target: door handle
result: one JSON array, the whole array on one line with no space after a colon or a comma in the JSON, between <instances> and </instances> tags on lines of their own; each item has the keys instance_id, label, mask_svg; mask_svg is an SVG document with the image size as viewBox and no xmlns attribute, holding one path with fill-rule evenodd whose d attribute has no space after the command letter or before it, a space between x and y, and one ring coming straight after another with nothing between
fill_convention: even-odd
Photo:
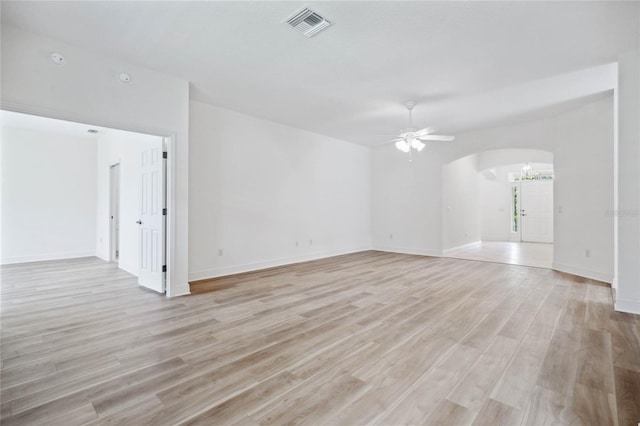
<instances>
[{"instance_id":1,"label":"door handle","mask_svg":"<svg viewBox=\"0 0 640 426\"><path fill-rule=\"evenodd\" d=\"M141 220L136 221L137 224L140 225L143 223Z\"/></svg>"}]
</instances>

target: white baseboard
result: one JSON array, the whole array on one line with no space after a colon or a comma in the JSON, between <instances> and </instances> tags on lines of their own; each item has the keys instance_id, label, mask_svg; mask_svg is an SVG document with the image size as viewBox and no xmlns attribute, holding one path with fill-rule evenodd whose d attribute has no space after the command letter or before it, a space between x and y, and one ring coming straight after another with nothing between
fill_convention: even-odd
<instances>
[{"instance_id":1,"label":"white baseboard","mask_svg":"<svg viewBox=\"0 0 640 426\"><path fill-rule=\"evenodd\" d=\"M611 274L599 272L571 266L554 262L551 269L579 276L586 278L595 280L611 284L613 281L613 275Z\"/></svg>"},{"instance_id":2,"label":"white baseboard","mask_svg":"<svg viewBox=\"0 0 640 426\"><path fill-rule=\"evenodd\" d=\"M372 250L387 252L403 254L418 255L436 257L442 257L442 250L422 249L418 249L398 247L376 246Z\"/></svg>"},{"instance_id":3,"label":"white baseboard","mask_svg":"<svg viewBox=\"0 0 640 426\"><path fill-rule=\"evenodd\" d=\"M454 252L459 250L471 248L479 246L483 243L479 240L474 242L473 242L462 245L447 249L442 250L442 255L445 256L449 255Z\"/></svg>"},{"instance_id":4,"label":"white baseboard","mask_svg":"<svg viewBox=\"0 0 640 426\"><path fill-rule=\"evenodd\" d=\"M613 283L611 289L612 300L615 301L617 297L617 290L614 286L613 288ZM614 280L615 282L615 277Z\"/></svg>"},{"instance_id":5,"label":"white baseboard","mask_svg":"<svg viewBox=\"0 0 640 426\"><path fill-rule=\"evenodd\" d=\"M617 299L614 304L616 311L629 313L636 314L640 314L640 301L629 300L621 299Z\"/></svg>"},{"instance_id":6,"label":"white baseboard","mask_svg":"<svg viewBox=\"0 0 640 426\"><path fill-rule=\"evenodd\" d=\"M169 288L167 286L166 293L167 297L176 297L183 296L191 294L190 292L190 288L189 283L187 283Z\"/></svg>"},{"instance_id":7,"label":"white baseboard","mask_svg":"<svg viewBox=\"0 0 640 426\"><path fill-rule=\"evenodd\" d=\"M129 265L121 261L118 262L118 267L134 276L138 277L138 270L137 265L135 268L133 265Z\"/></svg>"},{"instance_id":8,"label":"white baseboard","mask_svg":"<svg viewBox=\"0 0 640 426\"><path fill-rule=\"evenodd\" d=\"M189 282L248 272L275 267L298 263L357 252L371 250L371 247L360 247L360 248L333 250L322 252L318 252L305 255L287 258L276 259L245 264L220 267L201 271L189 272Z\"/></svg>"},{"instance_id":9,"label":"white baseboard","mask_svg":"<svg viewBox=\"0 0 640 426\"><path fill-rule=\"evenodd\" d=\"M0 264L4 265L13 264L33 262L41 261L58 260L78 258L87 257L95 257L96 255L95 251L75 251L73 252L51 253L27 256L19 256L3 258L0 260Z\"/></svg>"},{"instance_id":10,"label":"white baseboard","mask_svg":"<svg viewBox=\"0 0 640 426\"><path fill-rule=\"evenodd\" d=\"M507 242L511 241L510 239L510 235L500 235L494 234L496 235L482 235L481 237L481 241L492 242Z\"/></svg>"},{"instance_id":11,"label":"white baseboard","mask_svg":"<svg viewBox=\"0 0 640 426\"><path fill-rule=\"evenodd\" d=\"M108 257L110 256L105 256L101 253L96 253L95 256L105 261L109 262L112 260Z\"/></svg>"}]
</instances>

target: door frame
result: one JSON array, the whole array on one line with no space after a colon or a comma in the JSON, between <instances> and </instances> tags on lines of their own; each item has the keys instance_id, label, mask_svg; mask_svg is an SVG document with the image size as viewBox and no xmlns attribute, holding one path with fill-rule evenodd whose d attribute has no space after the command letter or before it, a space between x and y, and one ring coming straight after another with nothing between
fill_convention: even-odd
<instances>
[{"instance_id":1,"label":"door frame","mask_svg":"<svg viewBox=\"0 0 640 426\"><path fill-rule=\"evenodd\" d=\"M43 117L73 122L77 123L140 133L162 137L166 142L167 159L166 164L166 201L167 209L165 235L166 276L165 283L166 296L171 297L174 289L172 284L177 280L176 262L177 248L177 226L176 222L177 202L175 194L177 189L176 176L177 163L176 158L176 146L177 134L175 130L170 131L135 127L126 127L107 121L84 120L75 113L64 112L60 113L52 110L19 103L3 101L0 107L3 110Z\"/></svg>"},{"instance_id":2,"label":"door frame","mask_svg":"<svg viewBox=\"0 0 640 426\"><path fill-rule=\"evenodd\" d=\"M116 235L116 231L114 227L114 218L113 214L115 210L113 205L117 205L117 219L119 224L120 219L121 185L121 165L119 160L118 162L110 165L109 168L109 213L110 217L109 226L109 260L113 262L119 263L119 257L117 251L119 251L119 244L120 236L118 227L118 235ZM117 168L117 188L114 188L114 172ZM118 241L118 246L116 251L116 241Z\"/></svg>"}]
</instances>

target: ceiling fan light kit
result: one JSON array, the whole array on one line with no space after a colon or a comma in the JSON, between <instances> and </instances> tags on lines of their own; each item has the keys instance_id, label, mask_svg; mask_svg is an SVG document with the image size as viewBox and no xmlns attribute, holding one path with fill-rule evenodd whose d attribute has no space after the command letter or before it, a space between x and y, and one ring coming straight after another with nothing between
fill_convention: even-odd
<instances>
[{"instance_id":1,"label":"ceiling fan light kit","mask_svg":"<svg viewBox=\"0 0 640 426\"><path fill-rule=\"evenodd\" d=\"M423 150L426 145L417 138L413 138L411 139L406 139L400 140L395 143L396 148L403 152L408 153L411 148L415 149L419 152Z\"/></svg>"},{"instance_id":2,"label":"ceiling fan light kit","mask_svg":"<svg viewBox=\"0 0 640 426\"><path fill-rule=\"evenodd\" d=\"M426 145L423 141L429 140L438 141L452 141L456 138L454 136L440 135L432 134L438 130L432 127L428 127L418 130L413 127L412 116L412 109L416 106L416 102L412 101L406 101L405 106L409 112L409 127L401 131L401 132L397 138L388 143L394 143L397 149L405 153L410 153L412 148L419 152L423 150Z\"/></svg>"},{"instance_id":3,"label":"ceiling fan light kit","mask_svg":"<svg viewBox=\"0 0 640 426\"><path fill-rule=\"evenodd\" d=\"M410 147L408 143L404 140L400 140L402 141L397 141L395 144L396 148L403 152L408 153L410 149Z\"/></svg>"}]
</instances>

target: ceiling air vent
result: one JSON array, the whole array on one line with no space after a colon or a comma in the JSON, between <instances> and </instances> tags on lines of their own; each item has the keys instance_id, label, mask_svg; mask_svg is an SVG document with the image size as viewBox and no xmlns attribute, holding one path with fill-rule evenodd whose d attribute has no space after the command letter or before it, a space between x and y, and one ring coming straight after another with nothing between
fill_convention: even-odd
<instances>
[{"instance_id":1,"label":"ceiling air vent","mask_svg":"<svg viewBox=\"0 0 640 426\"><path fill-rule=\"evenodd\" d=\"M317 34L317 33L331 25L331 22L326 19L314 11L308 8L304 8L297 12L285 21L289 24L289 25L298 31L303 33L307 37L311 37Z\"/></svg>"}]
</instances>

